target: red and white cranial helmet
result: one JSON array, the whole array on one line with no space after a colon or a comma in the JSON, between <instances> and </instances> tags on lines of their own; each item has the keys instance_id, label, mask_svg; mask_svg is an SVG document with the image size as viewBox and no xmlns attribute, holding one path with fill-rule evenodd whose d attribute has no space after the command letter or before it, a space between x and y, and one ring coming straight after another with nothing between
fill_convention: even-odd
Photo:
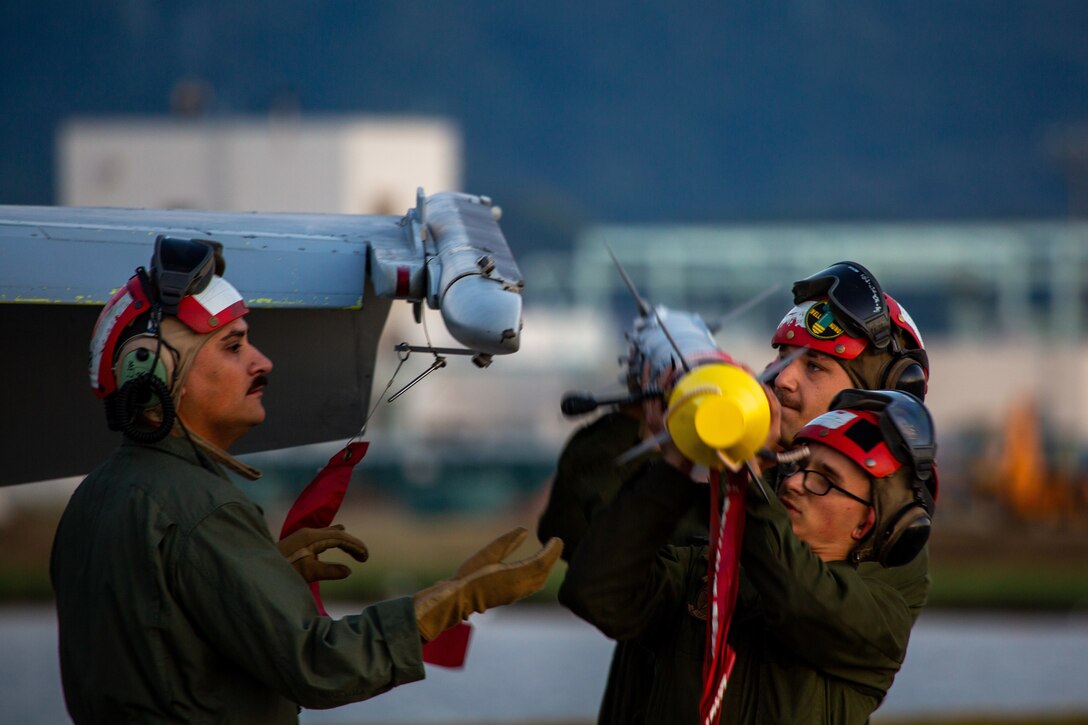
<instances>
[{"instance_id":1,"label":"red and white cranial helmet","mask_svg":"<svg viewBox=\"0 0 1088 725\"><path fill-rule=\"evenodd\" d=\"M888 477L904 466L892 453L882 434L877 414L869 411L853 410L833 410L819 416L811 421L796 434L795 441L808 441L829 446L843 454L857 465L871 477L878 479Z\"/></svg>"},{"instance_id":2,"label":"red and white cranial helmet","mask_svg":"<svg viewBox=\"0 0 1088 725\"><path fill-rule=\"evenodd\" d=\"M122 345L133 336L148 333L152 309L161 302L152 298L164 296L141 268L112 297L99 315L91 338L89 368L91 388L98 397L105 398L118 388L113 368ZM199 268L194 268L185 284L175 290L174 316L190 330L201 335L212 333L246 314L248 309L239 291L214 271L215 267L202 261ZM214 258L214 248L210 243L193 240L165 240L168 242L207 245L209 260ZM160 238L157 243L153 266L166 256L159 252ZM166 276L157 274L154 268L152 278L159 279Z\"/></svg>"},{"instance_id":3,"label":"red and white cranial helmet","mask_svg":"<svg viewBox=\"0 0 1088 725\"><path fill-rule=\"evenodd\" d=\"M844 455L868 475L873 484L871 496L875 513L875 525L871 533L856 546L852 554L855 561L875 560L887 566L898 566L912 560L928 540L938 492L935 431L931 415L919 399L907 393L893 390L870 391L857 389L846 389L837 394L827 412L812 420L796 434L794 442L826 445Z\"/></svg>"},{"instance_id":4,"label":"red and white cranial helmet","mask_svg":"<svg viewBox=\"0 0 1088 725\"><path fill-rule=\"evenodd\" d=\"M783 318L772 337L773 347L789 345L813 350L837 358L855 386L872 389L896 388L924 398L928 386L929 362L918 328L904 308L893 298L884 292L875 277L862 265L850 261L838 263L793 284L794 306Z\"/></svg>"},{"instance_id":5,"label":"red and white cranial helmet","mask_svg":"<svg viewBox=\"0 0 1088 725\"><path fill-rule=\"evenodd\" d=\"M852 334L849 328L841 322L828 298L824 297L814 300L807 300L795 305L783 318L776 329L772 338L772 346L789 345L809 348L826 354L845 359L854 359L864 351L872 342L868 337ZM907 311L893 298L885 292L884 296L889 321L906 334L911 349L924 349L920 332Z\"/></svg>"}]
</instances>

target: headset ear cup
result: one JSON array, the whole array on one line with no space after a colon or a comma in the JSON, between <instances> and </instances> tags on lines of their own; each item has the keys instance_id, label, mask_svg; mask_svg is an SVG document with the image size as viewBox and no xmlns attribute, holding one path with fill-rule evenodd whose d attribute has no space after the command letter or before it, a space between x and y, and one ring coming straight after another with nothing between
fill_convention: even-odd
<instances>
[{"instance_id":1,"label":"headset ear cup","mask_svg":"<svg viewBox=\"0 0 1088 725\"><path fill-rule=\"evenodd\" d=\"M928 541L932 525L931 518L920 503L913 503L907 505L880 535L881 539L877 547L878 559L884 567L894 567L906 564L915 558Z\"/></svg>"},{"instance_id":2,"label":"headset ear cup","mask_svg":"<svg viewBox=\"0 0 1088 725\"><path fill-rule=\"evenodd\" d=\"M174 426L175 416L170 383L175 365L172 350L153 335L145 334L134 337L122 346L113 370L117 389L107 400L107 418L111 429L120 431L133 440L146 443L153 443L165 437ZM143 412L156 408L160 410L159 423L149 428Z\"/></svg>"},{"instance_id":3,"label":"headset ear cup","mask_svg":"<svg viewBox=\"0 0 1088 725\"><path fill-rule=\"evenodd\" d=\"M141 443L154 443L165 438L173 427L176 419L176 413L169 389L163 381L158 377L145 373L122 386L116 393L116 407L120 421L120 430L128 437ZM157 407L160 413L158 422L153 427L149 427L139 414L138 410L145 410L151 407Z\"/></svg>"},{"instance_id":4,"label":"headset ear cup","mask_svg":"<svg viewBox=\"0 0 1088 725\"><path fill-rule=\"evenodd\" d=\"M926 374L921 362L910 352L897 358L889 364L881 378L880 389L897 390L908 393L924 401L927 385Z\"/></svg>"},{"instance_id":5,"label":"headset ear cup","mask_svg":"<svg viewBox=\"0 0 1088 725\"><path fill-rule=\"evenodd\" d=\"M145 334L134 337L125 343L118 354L114 369L115 382L118 389L127 383L145 374L149 374L156 378L169 389L173 378L174 358L171 349L152 335Z\"/></svg>"}]
</instances>

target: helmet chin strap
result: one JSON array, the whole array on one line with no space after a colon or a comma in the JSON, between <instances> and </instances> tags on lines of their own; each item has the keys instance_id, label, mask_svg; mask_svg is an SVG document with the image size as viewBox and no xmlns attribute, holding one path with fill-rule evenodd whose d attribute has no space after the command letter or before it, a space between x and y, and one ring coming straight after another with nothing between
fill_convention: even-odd
<instances>
[{"instance_id":1,"label":"helmet chin strap","mask_svg":"<svg viewBox=\"0 0 1088 725\"><path fill-rule=\"evenodd\" d=\"M236 458L198 434L190 430L179 416L174 430L180 430L194 448L198 458L203 463L209 460L214 463L225 467L248 480L257 480L262 474L260 470L246 464Z\"/></svg>"}]
</instances>

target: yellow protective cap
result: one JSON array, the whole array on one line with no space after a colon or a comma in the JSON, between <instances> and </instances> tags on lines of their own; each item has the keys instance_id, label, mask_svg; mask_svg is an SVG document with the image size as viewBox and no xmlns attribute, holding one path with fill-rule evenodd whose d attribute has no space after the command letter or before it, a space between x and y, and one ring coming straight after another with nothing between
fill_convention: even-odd
<instances>
[{"instance_id":1,"label":"yellow protective cap","mask_svg":"<svg viewBox=\"0 0 1088 725\"><path fill-rule=\"evenodd\" d=\"M680 379L670 395L667 425L671 438L679 450L694 463L718 470L728 465L733 468L753 456L765 444L770 426L770 408L763 388L753 376L733 365L715 363L699 366Z\"/></svg>"}]
</instances>

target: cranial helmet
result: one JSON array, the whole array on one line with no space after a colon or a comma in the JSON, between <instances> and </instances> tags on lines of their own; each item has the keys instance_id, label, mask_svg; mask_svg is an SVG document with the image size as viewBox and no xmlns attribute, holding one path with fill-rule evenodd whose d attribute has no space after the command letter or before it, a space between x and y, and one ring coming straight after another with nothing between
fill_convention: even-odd
<instances>
[{"instance_id":1,"label":"cranial helmet","mask_svg":"<svg viewBox=\"0 0 1088 725\"><path fill-rule=\"evenodd\" d=\"M908 393L890 390L874 391L847 389L839 393L832 402L829 412L817 417L800 430L795 437L795 443L811 442L826 445L844 454L871 477L875 524L867 536L859 542L851 554L854 562L874 560L888 567L905 564L913 560L928 540L938 491L938 480L935 462L936 444L932 418L922 402Z\"/></svg>"},{"instance_id":2,"label":"cranial helmet","mask_svg":"<svg viewBox=\"0 0 1088 725\"><path fill-rule=\"evenodd\" d=\"M772 346L791 345L813 349L838 358L855 386L868 389L899 389L924 399L928 377L928 358L918 329L905 309L893 298L885 293L874 276L863 265L845 260L793 284L794 306L781 321L772 338Z\"/></svg>"},{"instance_id":3,"label":"cranial helmet","mask_svg":"<svg viewBox=\"0 0 1088 725\"><path fill-rule=\"evenodd\" d=\"M181 384L198 350L214 332L249 312L239 292L221 276L225 268L219 243L203 240L187 240L160 236L156 239L150 274L141 266L101 311L91 338L89 372L92 391L105 401L108 426L138 440L151 443L164 437L173 426L175 405ZM150 410L161 423L150 430L137 419Z\"/></svg>"}]
</instances>

